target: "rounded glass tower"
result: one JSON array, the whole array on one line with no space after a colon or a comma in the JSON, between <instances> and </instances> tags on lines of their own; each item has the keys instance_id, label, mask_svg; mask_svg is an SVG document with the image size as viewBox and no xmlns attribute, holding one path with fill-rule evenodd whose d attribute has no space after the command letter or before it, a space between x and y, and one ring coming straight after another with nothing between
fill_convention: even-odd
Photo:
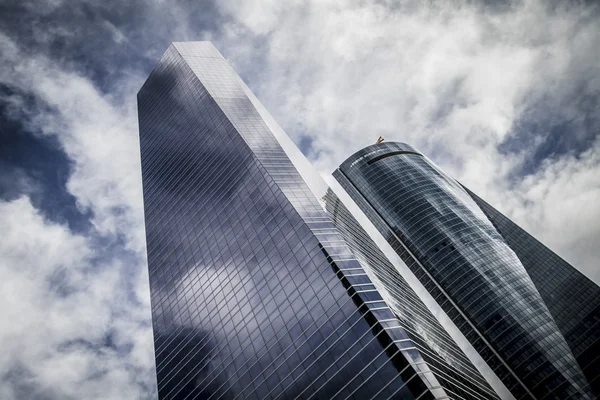
<instances>
[{"instance_id":1,"label":"rounded glass tower","mask_svg":"<svg viewBox=\"0 0 600 400\"><path fill-rule=\"evenodd\" d=\"M394 249L411 269L516 398L593 398L587 381L557 325L519 258L466 190L416 149L404 143L383 142L362 149L350 157L335 171L334 176L363 210Z\"/></svg>"}]
</instances>

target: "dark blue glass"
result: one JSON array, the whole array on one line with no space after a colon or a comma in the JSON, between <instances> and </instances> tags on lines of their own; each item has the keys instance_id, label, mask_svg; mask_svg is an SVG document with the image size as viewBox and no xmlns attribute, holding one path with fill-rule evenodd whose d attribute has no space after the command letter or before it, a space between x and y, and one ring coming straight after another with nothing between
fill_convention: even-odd
<instances>
[{"instance_id":1,"label":"dark blue glass","mask_svg":"<svg viewBox=\"0 0 600 400\"><path fill-rule=\"evenodd\" d=\"M520 259L478 205L459 183L446 175L428 159L412 147L402 143L385 142L362 149L346 160L334 174L336 178L429 291L516 398L594 398L589 383L547 306Z\"/></svg>"},{"instance_id":2,"label":"dark blue glass","mask_svg":"<svg viewBox=\"0 0 600 400\"><path fill-rule=\"evenodd\" d=\"M160 399L428 399L449 397L415 346L406 344L407 333L365 274L361 264L331 220L317 194L322 184L315 181L298 152L211 43L175 43L168 49L138 94L139 123L146 231L158 388Z\"/></svg>"}]
</instances>

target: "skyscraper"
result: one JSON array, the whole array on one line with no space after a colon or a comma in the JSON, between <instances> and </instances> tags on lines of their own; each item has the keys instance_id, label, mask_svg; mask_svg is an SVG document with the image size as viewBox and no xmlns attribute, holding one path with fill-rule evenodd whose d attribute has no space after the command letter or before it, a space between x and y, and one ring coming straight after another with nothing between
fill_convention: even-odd
<instances>
[{"instance_id":1,"label":"skyscraper","mask_svg":"<svg viewBox=\"0 0 600 400\"><path fill-rule=\"evenodd\" d=\"M397 297L392 310L381 293L386 288L371 279L373 266L390 267L384 259L366 262L371 242L348 244L355 236L341 233L330 213L340 207L324 182L210 42L172 43L138 93L138 108L146 232L158 389L160 399L389 399L498 398L487 383L405 283L398 281L390 290L403 290L406 298Z\"/></svg>"},{"instance_id":2,"label":"skyscraper","mask_svg":"<svg viewBox=\"0 0 600 400\"><path fill-rule=\"evenodd\" d=\"M598 396L600 315L600 290L597 286L497 211L444 173L417 150L403 143L382 142L359 151L350 157L334 172L334 176L436 300L517 399L577 398L588 399Z\"/></svg>"},{"instance_id":3,"label":"skyscraper","mask_svg":"<svg viewBox=\"0 0 600 400\"><path fill-rule=\"evenodd\" d=\"M378 287L383 298L400 321L411 340L420 351L423 358L434 368L445 387L451 388L458 382L464 385L466 377L471 377L470 382L465 382L469 386L476 385L488 396L493 397L492 391L486 391L487 387L472 364L441 324L433 316L430 311L401 274L398 266L388 258L372 238L336 194L329 188L325 197L326 208L335 225L346 240L372 281ZM452 394L462 395L461 390L455 390ZM507 388L501 388L505 393Z\"/></svg>"}]
</instances>

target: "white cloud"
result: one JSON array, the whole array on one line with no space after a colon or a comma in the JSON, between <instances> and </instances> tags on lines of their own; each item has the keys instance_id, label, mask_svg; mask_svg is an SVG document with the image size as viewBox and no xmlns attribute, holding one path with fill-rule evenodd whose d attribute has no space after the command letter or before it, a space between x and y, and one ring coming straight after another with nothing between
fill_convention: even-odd
<instances>
[{"instance_id":1,"label":"white cloud","mask_svg":"<svg viewBox=\"0 0 600 400\"><path fill-rule=\"evenodd\" d=\"M122 44L127 41L127 39L121 30L120 30L113 24L109 21L108 20L104 20L104 25L106 29L110 32L112 36L114 41L118 44Z\"/></svg>"},{"instance_id":2,"label":"white cloud","mask_svg":"<svg viewBox=\"0 0 600 400\"><path fill-rule=\"evenodd\" d=\"M23 102L15 104L28 119L27 127L37 134L55 136L74 165L67 183L67 190L76 197L78 207L83 211L91 211L93 228L84 234L74 234L68 227L45 220L26 197L0 203L0 221L4 234L0 249L1 288L3 303L0 309L0 340L4 354L0 358L0 374L6 377L2 385L2 398L80 398L101 399L146 398L155 396L154 362L149 307L148 278L146 266L137 128L134 97L142 79L130 76L117 93L104 95L86 78L75 72L60 69L48 59L23 52L8 37L0 36L5 68L0 73L0 81L37 98L38 104ZM124 102L122 93L129 94ZM35 187L34 181L27 187Z\"/></svg>"},{"instance_id":3,"label":"white cloud","mask_svg":"<svg viewBox=\"0 0 600 400\"><path fill-rule=\"evenodd\" d=\"M3 276L0 286L3 299L0 309L0 341L3 351L0 361L0 376L10 376L1 383L7 399L12 398L11 390L18 391L21 386L27 389L28 397L79 399L84 392L87 398L107 399L142 398L152 393L152 359L151 332L143 323L148 317L139 313L133 305L115 300L115 294L123 293L123 275L128 268L115 259L104 262L94 261L95 249L89 238L73 234L67 227L46 221L24 196L13 201L0 203L0 223L3 227L3 239L0 244L0 266ZM114 333L114 347L104 347L107 335ZM140 371L147 382L138 383ZM125 345L133 347L125 349L119 346Z\"/></svg>"},{"instance_id":4,"label":"white cloud","mask_svg":"<svg viewBox=\"0 0 600 400\"><path fill-rule=\"evenodd\" d=\"M144 251L143 215L140 211L141 193L141 175L139 165L139 145L135 105L132 101L142 79L136 76L123 83L120 91L110 96L101 94L90 80L74 72L61 70L49 60L22 52L9 38L0 35L0 46L6 50L4 60L6 67L0 73L0 80L16 86L27 93L32 94L51 109L43 111L36 109L28 110L29 126L37 133L56 136L70 159L74 161L74 169L68 181L68 191L76 197L81 210L93 210L92 222L101 234L126 235L126 242L134 251ZM122 101L126 93L127 102Z\"/></svg>"}]
</instances>

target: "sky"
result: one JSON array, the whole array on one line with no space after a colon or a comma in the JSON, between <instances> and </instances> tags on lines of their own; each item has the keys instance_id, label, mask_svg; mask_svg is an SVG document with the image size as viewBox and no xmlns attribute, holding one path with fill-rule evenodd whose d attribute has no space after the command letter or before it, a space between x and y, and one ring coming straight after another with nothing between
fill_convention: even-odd
<instances>
[{"instance_id":1,"label":"sky","mask_svg":"<svg viewBox=\"0 0 600 400\"><path fill-rule=\"evenodd\" d=\"M379 138L409 142L596 282L600 283L600 99L600 7L591 1L483 1L225 0L213 2L131 0L127 1L1 0L0 7L0 224L3 234L0 243L0 399L152 399L156 396L147 267L146 263L136 103L136 93L171 41L211 40L285 130L326 178L349 155Z\"/></svg>"}]
</instances>

